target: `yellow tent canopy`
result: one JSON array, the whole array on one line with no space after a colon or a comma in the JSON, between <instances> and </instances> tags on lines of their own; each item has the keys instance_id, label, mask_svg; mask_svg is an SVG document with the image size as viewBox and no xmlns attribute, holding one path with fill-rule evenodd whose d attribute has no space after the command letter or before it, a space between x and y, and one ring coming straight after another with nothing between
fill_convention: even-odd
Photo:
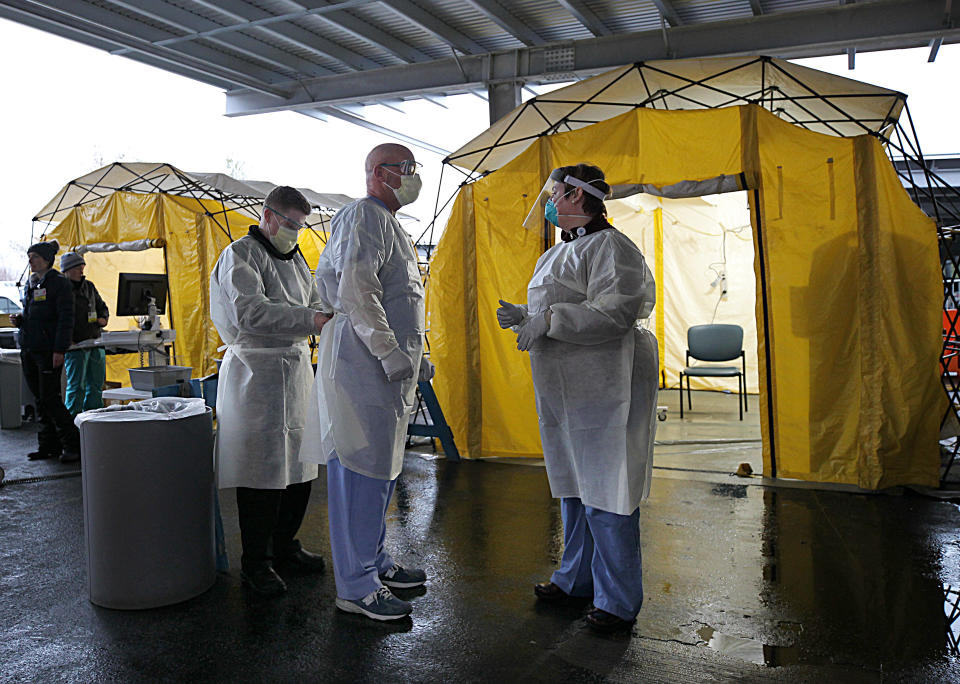
<instances>
[{"instance_id":1,"label":"yellow tent canopy","mask_svg":"<svg viewBox=\"0 0 960 684\"><path fill-rule=\"evenodd\" d=\"M197 377L213 372L221 343L209 316L208 286L210 274L222 250L233 240L245 235L250 225L258 223L263 199L275 185L259 181L241 181L222 174L187 173L165 163L113 163L70 182L33 219L57 226L46 231L45 239L56 238L65 249L82 252L87 263L86 276L95 283L112 312L117 300L117 276L120 272L167 273L169 290L164 326L176 329L175 359L178 364L192 366ZM322 194L306 189L300 189L315 208L298 240L309 265L313 269L326 238L330 215L353 199L344 195ZM127 355L108 356L108 380L128 382L126 368L140 366L142 360ZM124 330L135 325L133 319L112 317L107 329Z\"/></svg>"},{"instance_id":2,"label":"yellow tent canopy","mask_svg":"<svg viewBox=\"0 0 960 684\"><path fill-rule=\"evenodd\" d=\"M620 197L641 191L678 196L704 195L709 187L746 191L753 242L759 393L765 475L855 485L869 490L906 483L938 485L938 427L946 405L938 371L941 342L941 278L935 224L909 199L885 153L880 133L897 120L903 95L814 72L829 97L800 97L780 84L754 83L749 98L742 94L713 109L684 100L684 111L657 109L641 77L634 80L634 91L617 93L618 113L580 125L575 101L595 103L616 75L640 69L635 65L576 84L577 98L564 89L542 96L567 107L568 116L514 136L505 119L449 159L484 175L460 189L431 265L429 306L432 357L438 368L434 384L461 451L470 457L541 455L529 364L510 334L499 329L494 315L498 298L522 302L536 260L554 236L520 227L548 173L555 167L585 161L600 166ZM711 85L709 74L730 73L730 60L695 60L693 66L671 62L675 92ZM821 132L799 121L791 106L810 110L816 102ZM859 111L869 99L887 98L873 112ZM776 67L776 60L753 59L766 70ZM748 84L721 87L745 94ZM510 143L500 158L496 140ZM535 111L538 97L519 109ZM852 126L836 131L836 118Z\"/></svg>"}]
</instances>

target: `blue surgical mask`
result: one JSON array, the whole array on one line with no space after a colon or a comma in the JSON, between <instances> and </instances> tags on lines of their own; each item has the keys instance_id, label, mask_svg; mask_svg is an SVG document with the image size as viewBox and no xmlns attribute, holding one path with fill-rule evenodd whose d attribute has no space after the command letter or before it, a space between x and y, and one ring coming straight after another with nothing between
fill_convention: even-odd
<instances>
[{"instance_id":1,"label":"blue surgical mask","mask_svg":"<svg viewBox=\"0 0 960 684\"><path fill-rule=\"evenodd\" d=\"M551 198L546 201L544 212L544 216L547 221L553 225L558 227L558 220L559 220L557 207Z\"/></svg>"}]
</instances>

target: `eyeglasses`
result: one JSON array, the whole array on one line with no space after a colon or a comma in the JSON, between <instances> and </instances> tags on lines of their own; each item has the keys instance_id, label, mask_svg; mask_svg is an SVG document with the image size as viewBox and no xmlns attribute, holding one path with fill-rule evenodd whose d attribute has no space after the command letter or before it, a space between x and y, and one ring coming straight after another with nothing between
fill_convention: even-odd
<instances>
[{"instance_id":1,"label":"eyeglasses","mask_svg":"<svg viewBox=\"0 0 960 684\"><path fill-rule=\"evenodd\" d=\"M298 231L307 227L307 223L300 223L291 219L283 214L272 207L266 206L265 208L284 220L289 228L293 229Z\"/></svg>"},{"instance_id":2,"label":"eyeglasses","mask_svg":"<svg viewBox=\"0 0 960 684\"><path fill-rule=\"evenodd\" d=\"M395 167L399 167L400 175L411 175L417 172L422 166L422 164L413 160L405 160L398 163L383 163L379 166Z\"/></svg>"}]
</instances>

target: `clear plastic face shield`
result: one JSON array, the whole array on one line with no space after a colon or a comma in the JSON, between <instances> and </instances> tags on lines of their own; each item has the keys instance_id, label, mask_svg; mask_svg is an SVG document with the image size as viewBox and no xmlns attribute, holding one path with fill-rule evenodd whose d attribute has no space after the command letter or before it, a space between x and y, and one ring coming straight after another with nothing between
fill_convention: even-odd
<instances>
[{"instance_id":1,"label":"clear plastic face shield","mask_svg":"<svg viewBox=\"0 0 960 684\"><path fill-rule=\"evenodd\" d=\"M554 169L538 194L535 198L527 215L522 224L525 230L530 230L534 229L539 230L543 227L544 217L544 209L546 202L550 198L557 183L562 182L562 173L561 169Z\"/></svg>"},{"instance_id":2,"label":"clear plastic face shield","mask_svg":"<svg viewBox=\"0 0 960 684\"><path fill-rule=\"evenodd\" d=\"M555 186L561 182L566 185L579 188L601 200L605 199L606 195L595 186L569 175L564 176L562 169L558 168L553 170L532 205L522 224L525 230L541 229L545 220L544 211L546 203L552 196Z\"/></svg>"}]
</instances>

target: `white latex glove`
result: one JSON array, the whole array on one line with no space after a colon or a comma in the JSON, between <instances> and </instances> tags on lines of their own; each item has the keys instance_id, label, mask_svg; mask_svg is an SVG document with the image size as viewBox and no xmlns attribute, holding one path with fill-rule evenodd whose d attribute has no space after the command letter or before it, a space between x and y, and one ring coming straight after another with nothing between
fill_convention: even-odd
<instances>
[{"instance_id":1,"label":"white latex glove","mask_svg":"<svg viewBox=\"0 0 960 684\"><path fill-rule=\"evenodd\" d=\"M418 382L428 382L435 376L435 366L426 356L422 356L419 371Z\"/></svg>"},{"instance_id":2,"label":"white latex glove","mask_svg":"<svg viewBox=\"0 0 960 684\"><path fill-rule=\"evenodd\" d=\"M528 351L536 340L545 335L549 329L549 322L548 318L549 310L527 318L519 330L517 340L517 348L521 351Z\"/></svg>"},{"instance_id":3,"label":"white latex glove","mask_svg":"<svg viewBox=\"0 0 960 684\"><path fill-rule=\"evenodd\" d=\"M499 300L500 306L497 310L497 314L498 322L501 328L506 329L518 324L522 322L524 318L524 313L522 308L503 300Z\"/></svg>"},{"instance_id":4,"label":"white latex glove","mask_svg":"<svg viewBox=\"0 0 960 684\"><path fill-rule=\"evenodd\" d=\"M398 347L380 360L388 381L393 382L408 379L414 376L414 369L411 357Z\"/></svg>"}]
</instances>

